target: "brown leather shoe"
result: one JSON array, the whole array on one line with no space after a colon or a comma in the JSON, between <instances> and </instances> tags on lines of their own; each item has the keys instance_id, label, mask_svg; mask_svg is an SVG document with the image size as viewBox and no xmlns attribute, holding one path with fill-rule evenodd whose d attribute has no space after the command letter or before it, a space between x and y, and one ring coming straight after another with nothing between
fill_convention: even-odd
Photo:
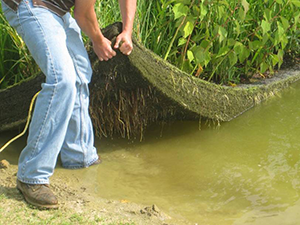
<instances>
[{"instance_id":1,"label":"brown leather shoe","mask_svg":"<svg viewBox=\"0 0 300 225\"><path fill-rule=\"evenodd\" d=\"M18 180L17 181L17 188L23 195L26 201L30 204L41 208L52 209L58 208L58 201L56 197L50 189L48 184L30 184L24 183Z\"/></svg>"},{"instance_id":2,"label":"brown leather shoe","mask_svg":"<svg viewBox=\"0 0 300 225\"><path fill-rule=\"evenodd\" d=\"M98 158L95 162L91 164L91 166L101 164L99 163L103 163L102 162L100 155L98 153Z\"/></svg>"}]
</instances>

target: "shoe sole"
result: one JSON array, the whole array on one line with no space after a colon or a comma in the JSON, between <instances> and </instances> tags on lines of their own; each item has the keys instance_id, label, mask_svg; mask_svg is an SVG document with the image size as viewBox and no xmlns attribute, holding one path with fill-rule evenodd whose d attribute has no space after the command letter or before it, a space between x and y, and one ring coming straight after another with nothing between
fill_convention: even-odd
<instances>
[{"instance_id":1,"label":"shoe sole","mask_svg":"<svg viewBox=\"0 0 300 225\"><path fill-rule=\"evenodd\" d=\"M39 208L40 209L57 209L58 207L58 205L43 205L36 203L31 202L22 191L18 186L17 188L24 198L26 202L33 206L35 206Z\"/></svg>"}]
</instances>

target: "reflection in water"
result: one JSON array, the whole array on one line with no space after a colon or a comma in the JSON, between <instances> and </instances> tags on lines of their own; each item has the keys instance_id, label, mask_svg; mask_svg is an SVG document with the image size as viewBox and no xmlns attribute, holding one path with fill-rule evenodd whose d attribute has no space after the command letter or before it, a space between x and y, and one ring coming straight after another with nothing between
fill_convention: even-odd
<instances>
[{"instance_id":1,"label":"reflection in water","mask_svg":"<svg viewBox=\"0 0 300 225\"><path fill-rule=\"evenodd\" d=\"M299 199L300 182L298 170L300 165L300 140L298 136L300 131L300 92L292 89L284 92L282 98L277 97L253 109L229 123L223 123L220 128L204 127L199 131L198 122L178 122L164 127L163 136L160 138L161 126L153 126L146 132L146 140L142 143L123 140L96 140L96 145L103 158L103 163L99 166L77 171L63 169L58 166L55 173L77 176L83 183L88 184L92 193L101 197L120 200L125 199L130 201L149 205L155 204L174 217L185 218L193 222L209 225L242 224L270 224L274 225L299 224L300 197ZM24 138L8 148L0 157L16 163L17 157L25 142ZM3 133L0 138L0 144L14 135L10 133Z\"/></svg>"}]
</instances>

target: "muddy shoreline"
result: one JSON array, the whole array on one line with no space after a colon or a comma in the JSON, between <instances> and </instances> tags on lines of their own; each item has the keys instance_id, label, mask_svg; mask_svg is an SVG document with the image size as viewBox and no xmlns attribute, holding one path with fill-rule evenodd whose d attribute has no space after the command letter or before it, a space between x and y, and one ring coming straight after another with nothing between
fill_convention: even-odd
<instances>
[{"instance_id":1,"label":"muddy shoreline","mask_svg":"<svg viewBox=\"0 0 300 225\"><path fill-rule=\"evenodd\" d=\"M38 224L42 223L47 224L126 224L139 224L143 225L148 224L158 225L185 224L190 224L186 221L181 221L175 218L172 218L160 210L158 206L154 205L144 206L127 201L126 199L119 201L104 199L94 196L91 191L75 177L58 176L54 175L51 178L51 185L52 189L59 199L60 206L58 210L41 210L28 205L16 188L16 181L17 165L9 165L0 167L0 224Z\"/></svg>"}]
</instances>

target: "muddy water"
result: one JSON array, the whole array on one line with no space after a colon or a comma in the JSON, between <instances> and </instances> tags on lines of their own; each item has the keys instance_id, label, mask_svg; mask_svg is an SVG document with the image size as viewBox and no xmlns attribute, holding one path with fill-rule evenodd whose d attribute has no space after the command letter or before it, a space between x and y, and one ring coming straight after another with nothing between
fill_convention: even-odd
<instances>
[{"instance_id":1,"label":"muddy water","mask_svg":"<svg viewBox=\"0 0 300 225\"><path fill-rule=\"evenodd\" d=\"M281 225L300 224L300 106L300 83L282 93L281 97L276 97L251 110L229 123L224 123L218 128L202 125L200 131L198 121L178 122L164 126L154 125L146 132L146 140L142 143L123 140L96 140L96 145L103 158L102 165L82 170L65 170L58 165L55 173L70 176L75 176L88 187L91 194L105 198L119 200L126 200L147 205L154 204L174 218L184 218L193 223L212 225L264 224ZM21 139L8 148L4 153L0 154L0 159L5 158L16 164L20 149L25 143L25 139ZM5 133L0 135L0 144L10 137L13 133Z\"/></svg>"}]
</instances>

